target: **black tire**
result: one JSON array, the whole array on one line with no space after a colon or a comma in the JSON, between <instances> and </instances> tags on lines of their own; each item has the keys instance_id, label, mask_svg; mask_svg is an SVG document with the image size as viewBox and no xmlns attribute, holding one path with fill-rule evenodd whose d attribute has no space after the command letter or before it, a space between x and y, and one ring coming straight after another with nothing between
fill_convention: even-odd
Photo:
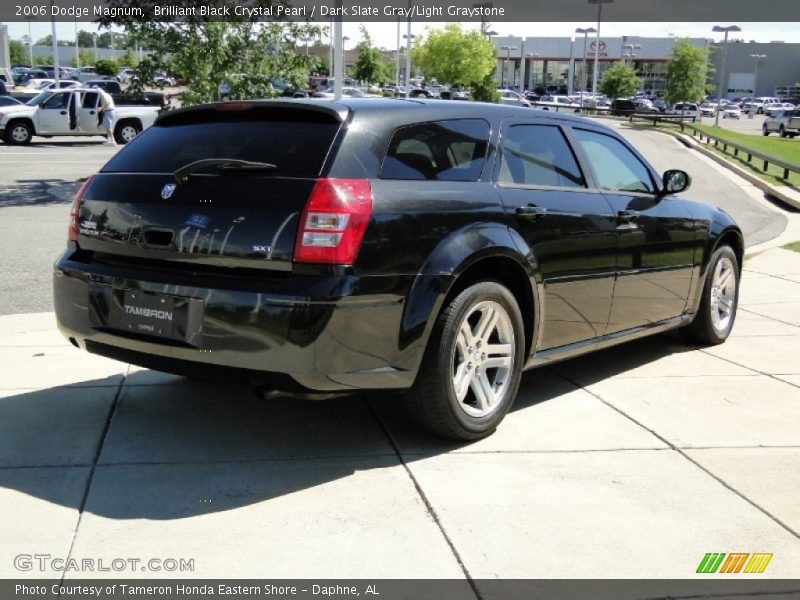
<instances>
[{"instance_id":1,"label":"black tire","mask_svg":"<svg viewBox=\"0 0 800 600\"><path fill-rule=\"evenodd\" d=\"M524 363L525 336L523 320L515 298L507 288L495 281L485 281L474 284L460 293L443 309L435 325L414 385L405 397L406 407L411 417L422 427L435 435L458 440L476 440L490 435L506 415L516 396ZM488 367L481 369L491 352L481 353L481 348L486 349L486 344L505 344L513 355L507 357L509 369ZM482 319L491 315L494 310L499 316L485 336L476 336L470 340L460 338L459 333L465 325L472 331ZM500 391L499 397L490 408L482 407L475 390L482 389L480 381L488 382L490 391ZM452 379L460 371L476 375L461 378L469 383L464 385L465 394L460 402ZM483 410L487 414L475 415Z\"/></svg>"},{"instance_id":2,"label":"black tire","mask_svg":"<svg viewBox=\"0 0 800 600\"><path fill-rule=\"evenodd\" d=\"M34 134L34 131L29 122L17 120L9 122L4 131L4 141L9 144L14 145L29 145Z\"/></svg>"},{"instance_id":3,"label":"black tire","mask_svg":"<svg viewBox=\"0 0 800 600\"><path fill-rule=\"evenodd\" d=\"M782 138L786 138L787 136L787 134L783 125L781 125L779 129L779 136Z\"/></svg>"},{"instance_id":4,"label":"black tire","mask_svg":"<svg viewBox=\"0 0 800 600\"><path fill-rule=\"evenodd\" d=\"M769 134L770 133L766 124L765 123L762 127L762 130L763 136L768 136Z\"/></svg>"},{"instance_id":5,"label":"black tire","mask_svg":"<svg viewBox=\"0 0 800 600\"><path fill-rule=\"evenodd\" d=\"M123 120L116 125L114 131L114 138L118 144L126 144L133 140L142 131L142 127L137 121L131 120Z\"/></svg>"},{"instance_id":6,"label":"black tire","mask_svg":"<svg viewBox=\"0 0 800 600\"><path fill-rule=\"evenodd\" d=\"M681 329L681 332L688 341L705 345L715 345L723 343L729 335L734 324L738 305L740 274L739 264L736 255L730 246L722 245L714 252L709 263L701 301L696 315L691 324ZM731 270L728 282L732 282L731 304L728 317L725 321L715 321L714 312L718 310L712 297L719 294L719 290L714 292L716 274L720 263L724 263L720 271Z\"/></svg>"}]
</instances>

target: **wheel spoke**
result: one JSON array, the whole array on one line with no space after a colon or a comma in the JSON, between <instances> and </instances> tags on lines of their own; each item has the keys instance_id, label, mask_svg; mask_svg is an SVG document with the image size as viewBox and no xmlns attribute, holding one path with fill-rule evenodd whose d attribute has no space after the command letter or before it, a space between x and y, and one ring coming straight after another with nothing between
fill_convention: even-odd
<instances>
[{"instance_id":1,"label":"wheel spoke","mask_svg":"<svg viewBox=\"0 0 800 600\"><path fill-rule=\"evenodd\" d=\"M512 344L490 344L486 346L485 345L484 350L487 356L502 355L510 355L512 351Z\"/></svg>"},{"instance_id":2,"label":"wheel spoke","mask_svg":"<svg viewBox=\"0 0 800 600\"><path fill-rule=\"evenodd\" d=\"M463 402L471 383L474 378L474 370L468 369L466 361L459 364L459 365L453 378L454 389L458 402Z\"/></svg>"},{"instance_id":3,"label":"wheel spoke","mask_svg":"<svg viewBox=\"0 0 800 600\"><path fill-rule=\"evenodd\" d=\"M720 296L718 302L722 313L726 316L730 314L732 307L732 301L724 296Z\"/></svg>"},{"instance_id":4,"label":"wheel spoke","mask_svg":"<svg viewBox=\"0 0 800 600\"><path fill-rule=\"evenodd\" d=\"M490 396L486 393L487 391L482 382L482 379L485 378L485 373L480 373L474 375L471 379L470 386L478 404L478 408L482 411L487 410L491 405Z\"/></svg>"},{"instance_id":5,"label":"wheel spoke","mask_svg":"<svg viewBox=\"0 0 800 600\"><path fill-rule=\"evenodd\" d=\"M727 269L721 273L717 282L717 287L722 290L726 287L728 281L731 275L731 271Z\"/></svg>"},{"instance_id":6,"label":"wheel spoke","mask_svg":"<svg viewBox=\"0 0 800 600\"><path fill-rule=\"evenodd\" d=\"M475 336L476 339L486 342L489 338L498 321L499 315L495 309L490 306L484 310L476 327Z\"/></svg>"},{"instance_id":7,"label":"wheel spoke","mask_svg":"<svg viewBox=\"0 0 800 600\"><path fill-rule=\"evenodd\" d=\"M469 335L471 338L471 333L465 323L459 330L456 340L456 344L460 357L462 361L467 361L468 357L468 348L470 345Z\"/></svg>"},{"instance_id":8,"label":"wheel spoke","mask_svg":"<svg viewBox=\"0 0 800 600\"><path fill-rule=\"evenodd\" d=\"M466 347L474 345L475 339L473 333L469 324L468 320L465 319L460 327L458 336L459 344L463 342L464 346L464 350L466 350ZM466 351L464 355L466 357Z\"/></svg>"},{"instance_id":9,"label":"wheel spoke","mask_svg":"<svg viewBox=\"0 0 800 600\"><path fill-rule=\"evenodd\" d=\"M512 363L511 362L511 357L507 355L505 356L488 357L483 363L484 368L488 369L491 368L510 368Z\"/></svg>"}]
</instances>

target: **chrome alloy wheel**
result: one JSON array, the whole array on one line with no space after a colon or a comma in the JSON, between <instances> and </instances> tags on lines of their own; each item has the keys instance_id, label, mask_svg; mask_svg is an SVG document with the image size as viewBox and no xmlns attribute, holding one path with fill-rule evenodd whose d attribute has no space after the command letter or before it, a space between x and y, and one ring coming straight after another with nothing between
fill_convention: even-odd
<instances>
[{"instance_id":1,"label":"chrome alloy wheel","mask_svg":"<svg viewBox=\"0 0 800 600\"><path fill-rule=\"evenodd\" d=\"M497 302L487 300L476 304L465 316L459 328L452 358L452 383L458 406L469 416L478 418L488 416L500 406L507 391L514 363L515 344L513 327L507 311Z\"/></svg>"},{"instance_id":2,"label":"chrome alloy wheel","mask_svg":"<svg viewBox=\"0 0 800 600\"><path fill-rule=\"evenodd\" d=\"M724 332L729 328L733 314L736 295L736 275L732 261L726 257L722 257L717 263L712 277L710 305L712 323L715 329L720 332Z\"/></svg>"}]
</instances>

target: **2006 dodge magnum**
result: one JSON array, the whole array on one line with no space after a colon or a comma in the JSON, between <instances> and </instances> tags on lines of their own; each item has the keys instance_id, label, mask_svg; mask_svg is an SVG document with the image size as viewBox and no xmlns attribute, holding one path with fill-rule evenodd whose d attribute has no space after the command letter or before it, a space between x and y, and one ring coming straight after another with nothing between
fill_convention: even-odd
<instances>
[{"instance_id":1,"label":"2006 dodge magnum","mask_svg":"<svg viewBox=\"0 0 800 600\"><path fill-rule=\"evenodd\" d=\"M658 176L640 154L610 128L576 117L498 105L408 100L353 100L337 102L307 100L232 102L198 106L167 113L110 160L78 193L71 211L67 248L54 267L55 308L59 326L72 343L90 352L165 371L201 376L232 375L270 393L329 396L366 389L402 390L411 415L428 430L454 439L476 439L493 432L514 401L523 370L677 327L696 343L717 344L729 336L736 313L743 246L742 232L722 210L674 196L689 186L689 175L677 169Z\"/></svg>"}]
</instances>

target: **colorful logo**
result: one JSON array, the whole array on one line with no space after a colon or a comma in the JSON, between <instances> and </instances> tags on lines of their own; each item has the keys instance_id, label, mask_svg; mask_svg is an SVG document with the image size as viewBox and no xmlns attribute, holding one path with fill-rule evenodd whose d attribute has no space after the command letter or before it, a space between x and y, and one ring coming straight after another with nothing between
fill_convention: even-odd
<instances>
[{"instance_id":1,"label":"colorful logo","mask_svg":"<svg viewBox=\"0 0 800 600\"><path fill-rule=\"evenodd\" d=\"M771 553L706 553L704 557L697 568L696 572L705 574L718 573L724 573L728 574L735 573L763 573L774 555Z\"/></svg>"}]
</instances>

